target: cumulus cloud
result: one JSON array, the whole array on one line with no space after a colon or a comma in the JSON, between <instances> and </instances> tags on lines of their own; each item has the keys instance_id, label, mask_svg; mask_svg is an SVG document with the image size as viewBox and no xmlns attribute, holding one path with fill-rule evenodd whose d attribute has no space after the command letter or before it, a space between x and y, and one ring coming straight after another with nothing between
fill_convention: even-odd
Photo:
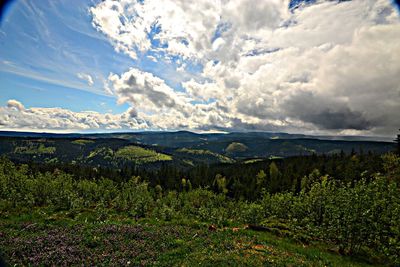
<instances>
[{"instance_id":1,"label":"cumulus cloud","mask_svg":"<svg viewBox=\"0 0 400 267\"><path fill-rule=\"evenodd\" d=\"M128 102L138 109L149 112L159 112L168 109L173 109L184 113L189 104L184 94L176 92L161 79L148 72L144 72L136 68L132 68L121 75L110 74L109 79L118 98L120 103Z\"/></svg>"},{"instance_id":2,"label":"cumulus cloud","mask_svg":"<svg viewBox=\"0 0 400 267\"><path fill-rule=\"evenodd\" d=\"M316 1L304 2L293 9L289 9L290 0L253 1L249 0L149 0L143 1L105 0L90 8L93 26L107 37L116 50L138 60L141 56L156 58L159 64L174 64L175 77L184 77L178 87L164 75L164 80L148 68L144 71L137 66L120 73L109 75L106 90L114 95L120 103L127 103L131 106L126 112L110 119L119 127L127 127L129 119L138 122L131 127L144 127L164 129L259 130L340 134L347 133L392 135L397 129L400 110L400 22L398 13L390 0ZM107 127L107 118L99 114L90 116L90 121L70 119L82 127ZM7 111L26 115L34 109L25 110L15 107L2 107ZM193 66L199 66L197 74L185 75L193 71ZM1 124L11 119L2 114ZM62 116L57 116L57 120L62 120Z\"/></svg>"},{"instance_id":3,"label":"cumulus cloud","mask_svg":"<svg viewBox=\"0 0 400 267\"><path fill-rule=\"evenodd\" d=\"M207 101L213 98L219 98L221 94L221 89L217 84L208 82L202 83L201 84L197 82L193 79L192 79L181 84L185 88L188 95L192 97L197 100L202 100Z\"/></svg>"},{"instance_id":4,"label":"cumulus cloud","mask_svg":"<svg viewBox=\"0 0 400 267\"><path fill-rule=\"evenodd\" d=\"M312 123L321 128L326 129L344 129L369 130L372 124L361 111L352 111L346 102L315 95L311 92L301 92L303 91L297 93L286 101L285 104L287 107L287 113L292 117L300 119L300 120Z\"/></svg>"},{"instance_id":5,"label":"cumulus cloud","mask_svg":"<svg viewBox=\"0 0 400 267\"><path fill-rule=\"evenodd\" d=\"M2 128L13 129L25 129L29 130L33 129L54 130L99 130L122 129L144 129L148 128L147 123L143 120L131 116L129 112L118 114L103 114L89 111L79 112L74 112L67 109L57 108L26 108L19 102L15 100L9 100L6 107L0 107L0 124Z\"/></svg>"},{"instance_id":6,"label":"cumulus cloud","mask_svg":"<svg viewBox=\"0 0 400 267\"><path fill-rule=\"evenodd\" d=\"M24 105L20 102L16 100L12 99L11 99L7 101L7 106L9 109L13 109L19 111L24 111L25 109Z\"/></svg>"},{"instance_id":7,"label":"cumulus cloud","mask_svg":"<svg viewBox=\"0 0 400 267\"><path fill-rule=\"evenodd\" d=\"M211 48L210 41L214 32L213 26L218 23L221 6L207 1L202 1L190 2L182 0L178 1L170 0L163 0L159 1L104 1L89 10L93 17L93 25L110 39L117 51L121 51L136 59L138 52L143 52L153 48L148 34L157 32L153 39L161 43L169 53L180 55L184 57L196 58L201 56L200 50ZM207 19L203 18L207 15Z\"/></svg>"}]
</instances>

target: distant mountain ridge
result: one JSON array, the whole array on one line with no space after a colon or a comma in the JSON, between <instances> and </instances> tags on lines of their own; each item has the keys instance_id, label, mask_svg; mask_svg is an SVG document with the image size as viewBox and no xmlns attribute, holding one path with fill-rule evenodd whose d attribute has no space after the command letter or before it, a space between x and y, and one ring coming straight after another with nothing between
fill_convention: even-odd
<instances>
[{"instance_id":1,"label":"distant mountain ridge","mask_svg":"<svg viewBox=\"0 0 400 267\"><path fill-rule=\"evenodd\" d=\"M69 133L65 134L20 132L11 132L1 131L0 136L0 154L19 161L26 162L32 161L50 163L57 163L80 164L94 166L104 166L116 168L132 164L143 166L150 168L168 164L191 167L198 164L231 163L258 159L277 158L317 154L366 153L370 152L379 154L394 150L395 146L394 142L386 142L357 139L353 137L320 137L298 134L258 132L206 133L195 133L187 131L167 132L132 132L110 133Z\"/></svg>"},{"instance_id":2,"label":"distant mountain ridge","mask_svg":"<svg viewBox=\"0 0 400 267\"><path fill-rule=\"evenodd\" d=\"M12 136L13 137L31 137L54 138L115 138L130 139L142 136L150 136L157 137L162 136L169 137L173 136L178 138L211 138L232 137L241 138L245 137L267 138L295 139L304 138L310 139L329 140L356 141L367 141L388 142L392 142L393 138L378 136L374 137L370 136L341 136L319 135L293 134L282 132L240 132L218 133L197 133L189 131L153 131L131 132L94 133L58 133L36 132L8 131L0 131L0 137Z\"/></svg>"}]
</instances>

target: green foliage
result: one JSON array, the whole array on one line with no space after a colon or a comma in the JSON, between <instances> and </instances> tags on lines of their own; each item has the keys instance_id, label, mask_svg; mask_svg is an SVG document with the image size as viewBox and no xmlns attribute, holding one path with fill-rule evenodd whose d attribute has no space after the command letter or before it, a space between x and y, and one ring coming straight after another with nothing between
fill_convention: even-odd
<instances>
[{"instance_id":1,"label":"green foliage","mask_svg":"<svg viewBox=\"0 0 400 267\"><path fill-rule=\"evenodd\" d=\"M119 189L119 193L116 197L115 202L115 209L122 211L127 211L133 216L138 218L145 217L147 213L150 209L153 204L153 199L148 189L147 183L139 182L139 177L134 177L127 182L122 183Z\"/></svg>"},{"instance_id":2,"label":"green foliage","mask_svg":"<svg viewBox=\"0 0 400 267\"><path fill-rule=\"evenodd\" d=\"M383 162L383 167L386 174L387 172L388 179L392 179L396 181L396 182L400 184L400 155L398 156L392 153L389 153L382 156Z\"/></svg>"},{"instance_id":3,"label":"green foliage","mask_svg":"<svg viewBox=\"0 0 400 267\"><path fill-rule=\"evenodd\" d=\"M228 192L227 185L227 181L226 177L222 176L221 174L217 174L215 177L214 184L216 187L219 193L227 194L226 193Z\"/></svg>"},{"instance_id":4,"label":"green foliage","mask_svg":"<svg viewBox=\"0 0 400 267\"><path fill-rule=\"evenodd\" d=\"M156 185L154 189L155 193L156 200L157 199L158 199L162 198L163 194L163 190L161 186L162 185Z\"/></svg>"},{"instance_id":5,"label":"green foliage","mask_svg":"<svg viewBox=\"0 0 400 267\"><path fill-rule=\"evenodd\" d=\"M279 181L281 174L275 162L273 160L269 166L269 178L268 185L270 192L277 192L279 188Z\"/></svg>"},{"instance_id":6,"label":"green foliage","mask_svg":"<svg viewBox=\"0 0 400 267\"><path fill-rule=\"evenodd\" d=\"M262 187L264 186L266 179L267 176L265 172L263 171L265 170L260 170L256 176L256 182L257 186Z\"/></svg>"},{"instance_id":7,"label":"green foliage","mask_svg":"<svg viewBox=\"0 0 400 267\"><path fill-rule=\"evenodd\" d=\"M121 158L139 163L151 162L162 161L168 161L173 160L171 156L165 154L159 153L153 150L147 149L137 146L125 146L127 147L120 148L115 154L116 158Z\"/></svg>"},{"instance_id":8,"label":"green foliage","mask_svg":"<svg viewBox=\"0 0 400 267\"><path fill-rule=\"evenodd\" d=\"M308 192L313 184L319 180L321 175L320 171L318 169L314 169L308 176L304 176L301 181L301 190Z\"/></svg>"},{"instance_id":9,"label":"green foliage","mask_svg":"<svg viewBox=\"0 0 400 267\"><path fill-rule=\"evenodd\" d=\"M368 248L387 255L394 262L399 262L399 227L400 223L399 219L400 201L398 184L383 175L375 175L370 182L362 180L353 184L341 184L326 176L315 178L315 171L308 177L314 177L309 191L303 190L297 197L290 193L278 193L273 195L265 194L262 202L264 209L268 216L289 220L294 224L299 226L315 237L338 245L340 253L355 253Z\"/></svg>"},{"instance_id":10,"label":"green foliage","mask_svg":"<svg viewBox=\"0 0 400 267\"><path fill-rule=\"evenodd\" d=\"M254 224L259 224L261 221L265 216L264 211L264 207L261 205L257 203L250 203L246 205L242 215L243 217L243 221L247 223Z\"/></svg>"},{"instance_id":11,"label":"green foliage","mask_svg":"<svg viewBox=\"0 0 400 267\"><path fill-rule=\"evenodd\" d=\"M283 175L274 161L269 166L269 177L267 184L270 190L264 190L261 198L251 202L230 198L228 189L229 179L220 174L216 174L213 185L215 192L207 188L192 188L190 180L186 178L180 180L181 187L179 192L163 190L160 184L153 189L138 176L133 176L129 180L116 182L106 178L94 179L87 178L78 179L57 169L50 172L34 172L26 165L17 165L4 158L0 158L0 211L5 212L27 208L46 207L56 211L78 211L86 209L95 209L98 215L92 220L104 220L110 211L134 218L152 218L167 221L190 219L213 224L220 227L243 223L258 224L273 220L285 223L285 227L265 225L280 234L288 236L291 231L293 237L302 240L317 240L336 246L342 254L371 253L382 256L385 262L394 265L400 265L400 222L399 157L393 154L388 154L382 157L384 172L371 174L362 171L361 179L355 181L337 180L315 169L302 180L300 192L274 192L279 186L278 182ZM267 175L260 171L254 179L256 184L262 184ZM353 156L356 161L362 160Z\"/></svg>"},{"instance_id":12,"label":"green foliage","mask_svg":"<svg viewBox=\"0 0 400 267\"><path fill-rule=\"evenodd\" d=\"M180 205L174 208L184 217L193 217L202 221L210 222L220 226L224 226L228 224L228 219L232 217L232 202L226 198L226 196L222 194L215 194L209 190L199 188L186 193L179 196ZM176 209L180 207L182 209Z\"/></svg>"}]
</instances>

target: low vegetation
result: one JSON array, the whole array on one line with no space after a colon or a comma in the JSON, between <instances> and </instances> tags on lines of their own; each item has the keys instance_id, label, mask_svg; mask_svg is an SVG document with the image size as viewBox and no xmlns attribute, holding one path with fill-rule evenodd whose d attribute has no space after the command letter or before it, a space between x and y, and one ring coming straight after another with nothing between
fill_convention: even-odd
<instances>
[{"instance_id":1,"label":"low vegetation","mask_svg":"<svg viewBox=\"0 0 400 267\"><path fill-rule=\"evenodd\" d=\"M286 238L282 238L267 232L256 232L240 227L231 227L219 228L212 232L206 224L193 221L189 222L173 221L169 222L145 219L135 221L128 217L107 213L107 219L102 221L98 219L96 211L82 211L77 218L70 212L56 212L40 209L24 216L10 216L0 221L1 233L0 244L6 257L12 255L8 259L11 264L22 265L40 265L65 266L75 265L140 266L267 266L365 266L369 264L356 258L342 256L329 252L324 246L299 244Z\"/></svg>"},{"instance_id":2,"label":"low vegetation","mask_svg":"<svg viewBox=\"0 0 400 267\"><path fill-rule=\"evenodd\" d=\"M11 264L49 264L66 263L75 264L83 262L90 264L133 265L146 264L163 265L203 263L207 265L256 265L355 266L372 264L385 265L400 265L400 259L400 159L392 153L382 156L383 172L375 173L361 172L360 179L349 182L322 174L317 169L302 178L300 191L282 191L274 193L269 189L280 174L279 166L271 162L268 173L261 170L253 179L260 189L257 199L249 200L229 197L228 179L222 175L216 175L212 188L196 187L186 178L179 179L179 190L166 190L161 185L151 186L137 175L122 182L104 178L94 179L73 176L57 169L44 173L35 171L27 165L15 164L3 157L0 162L0 245L3 249L4 256Z\"/></svg>"}]
</instances>

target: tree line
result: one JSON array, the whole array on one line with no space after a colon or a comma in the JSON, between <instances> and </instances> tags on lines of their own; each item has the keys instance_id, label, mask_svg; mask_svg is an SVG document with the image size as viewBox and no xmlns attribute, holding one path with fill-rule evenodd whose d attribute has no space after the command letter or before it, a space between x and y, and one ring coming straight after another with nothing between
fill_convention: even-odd
<instances>
[{"instance_id":1,"label":"tree line","mask_svg":"<svg viewBox=\"0 0 400 267\"><path fill-rule=\"evenodd\" d=\"M159 168L148 168L142 165L127 164L119 168L101 167L92 167L83 165L59 163L45 163L31 162L27 163L32 172L51 172L56 169L60 170L72 175L76 179L90 179L97 180L104 177L117 182L127 181L133 176L139 176L153 187L158 185L167 190L182 191L182 180L193 188L206 187L217 193L224 191L230 198L252 200L257 198L263 190L270 193L283 192L292 192L297 194L315 180L313 177L325 174L347 183L352 183L361 179L363 171L366 176L383 171L382 160L379 154L358 152L354 152L350 154L301 156L287 158L257 161L252 163L240 162L232 164L200 164L188 169L174 164L161 164Z\"/></svg>"}]
</instances>

